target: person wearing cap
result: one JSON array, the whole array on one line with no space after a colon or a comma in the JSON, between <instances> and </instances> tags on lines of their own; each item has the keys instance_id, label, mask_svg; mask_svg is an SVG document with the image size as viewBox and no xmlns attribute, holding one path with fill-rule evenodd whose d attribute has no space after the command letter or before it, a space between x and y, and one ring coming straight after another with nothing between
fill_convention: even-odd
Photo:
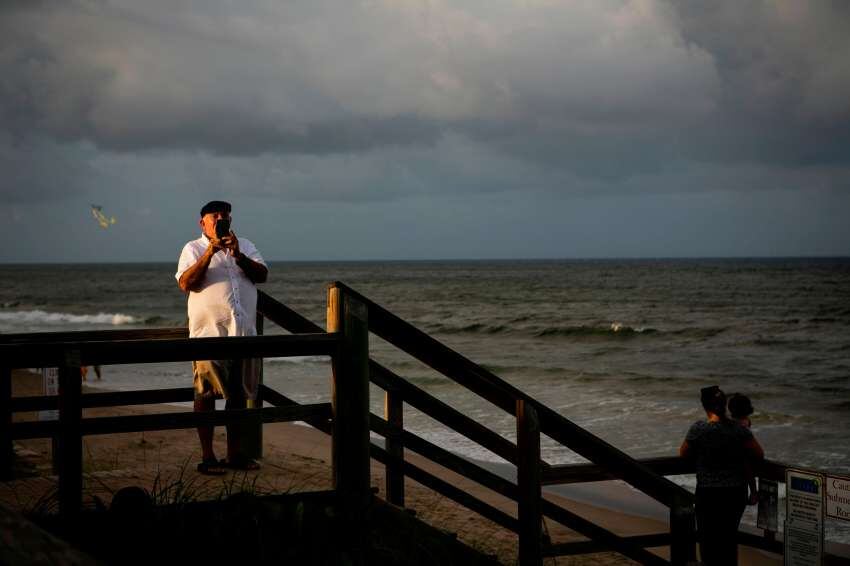
<instances>
[{"instance_id":1,"label":"person wearing cap","mask_svg":"<svg viewBox=\"0 0 850 566\"><path fill-rule=\"evenodd\" d=\"M185 244L179 258L176 276L180 289L188 295L189 337L256 336L256 311L257 295L256 284L266 282L268 275L268 267L254 244L245 238L238 238L233 230L227 230L226 235L217 236L216 224L221 221L231 222L231 205L223 201L211 201L201 208L199 224L202 232L200 237ZM202 360L193 362L193 371L195 395L194 410L199 412L214 411L216 398L226 398L226 409L245 408L247 399L255 399L258 381L258 364L252 359L240 360ZM225 468L251 470L260 467L256 462L239 453L239 425L227 425L227 459L219 462L213 450L213 426L197 427L203 459L196 468L203 474L218 475L226 472Z\"/></svg>"},{"instance_id":2,"label":"person wearing cap","mask_svg":"<svg viewBox=\"0 0 850 566\"><path fill-rule=\"evenodd\" d=\"M748 499L746 470L747 462L764 459L764 451L749 430L726 416L726 395L717 385L701 389L701 401L708 419L695 422L690 428L679 450L680 456L695 461L697 477L696 498L696 516L701 559L706 566L733 566L737 564L737 534L740 521Z\"/></svg>"},{"instance_id":3,"label":"person wearing cap","mask_svg":"<svg viewBox=\"0 0 850 566\"><path fill-rule=\"evenodd\" d=\"M727 407L731 418L747 429L751 429L752 425L750 417L754 411L751 401L747 396L740 393L734 393L727 399ZM754 505L758 503L758 492L755 473L751 464L748 461L745 465L745 471L749 492L748 505Z\"/></svg>"}]
</instances>

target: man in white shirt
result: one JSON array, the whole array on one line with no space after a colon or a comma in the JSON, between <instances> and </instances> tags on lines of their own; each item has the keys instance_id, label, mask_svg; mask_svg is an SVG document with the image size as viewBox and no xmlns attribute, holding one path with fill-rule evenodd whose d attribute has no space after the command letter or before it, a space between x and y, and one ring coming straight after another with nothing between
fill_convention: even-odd
<instances>
[{"instance_id":1,"label":"man in white shirt","mask_svg":"<svg viewBox=\"0 0 850 566\"><path fill-rule=\"evenodd\" d=\"M180 257L176 276L180 288L188 294L189 337L256 336L256 312L257 292L255 284L267 281L268 268L255 246L247 239L237 239L236 234L229 229L231 205L223 201L211 201L202 208L199 223L202 230L201 237L185 244ZM227 409L245 408L247 399L256 399L257 379L257 364L252 359L240 360L206 360L193 362L195 396L194 411L214 411L216 397L225 397ZM225 467L246 470L258 469L259 464L239 453L239 425L227 425L227 461L218 462L213 449L213 426L197 427L202 451L202 460L196 468L203 474L216 475L225 473ZM229 227L217 236L216 225L222 221Z\"/></svg>"}]
</instances>

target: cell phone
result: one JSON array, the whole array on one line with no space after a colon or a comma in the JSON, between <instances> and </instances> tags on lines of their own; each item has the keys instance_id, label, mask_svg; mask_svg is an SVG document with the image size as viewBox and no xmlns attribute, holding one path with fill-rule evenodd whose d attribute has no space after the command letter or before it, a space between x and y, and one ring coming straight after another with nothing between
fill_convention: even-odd
<instances>
[{"instance_id":1,"label":"cell phone","mask_svg":"<svg viewBox=\"0 0 850 566\"><path fill-rule=\"evenodd\" d=\"M215 233L217 238L220 239L230 235L230 228L231 224L229 219L224 218L220 218L216 221L215 228Z\"/></svg>"}]
</instances>

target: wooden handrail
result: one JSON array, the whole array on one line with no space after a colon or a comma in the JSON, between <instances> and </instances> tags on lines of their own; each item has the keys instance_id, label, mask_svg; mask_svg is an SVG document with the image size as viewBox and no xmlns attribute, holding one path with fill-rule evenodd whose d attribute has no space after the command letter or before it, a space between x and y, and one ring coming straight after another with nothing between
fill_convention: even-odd
<instances>
[{"instance_id":1,"label":"wooden handrail","mask_svg":"<svg viewBox=\"0 0 850 566\"><path fill-rule=\"evenodd\" d=\"M473 362L342 283L333 283L369 308L369 327L372 332L511 414L514 410L516 400L523 400L533 405L540 418L542 432L589 460L609 470L618 477L665 505L672 506L678 501L689 496L688 491L654 472L627 454L582 428L569 420Z\"/></svg>"},{"instance_id":2,"label":"wooden handrail","mask_svg":"<svg viewBox=\"0 0 850 566\"><path fill-rule=\"evenodd\" d=\"M320 333L326 330L284 304L278 301L262 291L258 291L257 311L273 322L290 332L297 333Z\"/></svg>"},{"instance_id":3,"label":"wooden handrail","mask_svg":"<svg viewBox=\"0 0 850 566\"><path fill-rule=\"evenodd\" d=\"M83 436L94 435L194 428L198 426L219 426L238 422L255 421L264 423L319 419L327 422L330 417L330 403L325 403L257 409L238 409L225 411L203 412L180 412L84 418L80 420L80 431ZM60 432L60 422L55 421L27 421L12 423L11 434L12 439L25 439L50 437Z\"/></svg>"},{"instance_id":4,"label":"wooden handrail","mask_svg":"<svg viewBox=\"0 0 850 566\"><path fill-rule=\"evenodd\" d=\"M27 333L0 334L0 344L11 344L22 343L37 344L53 342L86 342L110 340L143 340L188 338L188 327L167 327L165 328L126 329L86 331L74 331Z\"/></svg>"},{"instance_id":5,"label":"wooden handrail","mask_svg":"<svg viewBox=\"0 0 850 566\"><path fill-rule=\"evenodd\" d=\"M516 533L519 527L517 519L481 500L452 484L428 472L406 460L396 461L382 448L372 443L370 448L372 457L383 464L393 464L402 468L406 476L462 505L501 526Z\"/></svg>"},{"instance_id":6,"label":"wooden handrail","mask_svg":"<svg viewBox=\"0 0 850 566\"><path fill-rule=\"evenodd\" d=\"M202 359L225 359L282 356L332 355L337 346L338 337L333 334L318 333L292 335L270 336L224 337L180 339L73 342L51 342L39 344L0 344L0 359L5 367L14 368L43 367L56 367L64 365L66 353L70 351L78 352L80 365L146 363L188 361Z\"/></svg>"},{"instance_id":7,"label":"wooden handrail","mask_svg":"<svg viewBox=\"0 0 850 566\"><path fill-rule=\"evenodd\" d=\"M543 484L623 479L676 510L691 502L693 495L661 476L693 472L693 464L676 457L636 460L591 435L566 419L356 292L342 283L333 283L369 307L369 330L508 412L518 398L530 402L540 414L543 432L596 463L561 466L541 466ZM462 414L370 359L370 378L373 383L402 397L404 401L513 463L516 446L484 426L477 429ZM675 537L668 532L634 537L618 537L548 501L543 501L543 513L597 540L557 545L543 550L547 556L601 551L612 548L645 563L667 564L663 560L639 547L673 545ZM372 430L384 434L396 434L402 445L443 466L513 499L516 495L516 486L510 482L407 431L392 431L386 421L371 415ZM452 485L372 444L372 457L384 464L402 468L404 474L515 532L519 529L518 521L491 506L464 493ZM258 299L258 311L290 332L319 332L322 328L262 292ZM766 460L759 469L759 476L784 481L785 464ZM777 551L777 544L766 539L739 533L742 542L760 548ZM276 392L268 391L266 400L276 404L290 404L295 402ZM314 422L314 426L329 433L328 423Z\"/></svg>"},{"instance_id":8,"label":"wooden handrail","mask_svg":"<svg viewBox=\"0 0 850 566\"><path fill-rule=\"evenodd\" d=\"M195 393L192 387L175 388L151 390L95 392L82 394L81 408L105 407L185 402L193 401ZM33 396L13 397L11 401L12 412L19 412L53 410L58 409L58 396Z\"/></svg>"},{"instance_id":9,"label":"wooden handrail","mask_svg":"<svg viewBox=\"0 0 850 566\"><path fill-rule=\"evenodd\" d=\"M543 472L543 485L553 485L611 480L619 478L602 467L594 464L568 464L566 465L554 465ZM676 456L640 459L639 462L657 474L667 476L671 475L692 474L696 471L695 462ZM756 473L758 477L784 483L785 479L785 470L791 466L787 463L771 460L765 460L759 464ZM819 473L828 474L831 472L824 470L818 470Z\"/></svg>"},{"instance_id":10,"label":"wooden handrail","mask_svg":"<svg viewBox=\"0 0 850 566\"><path fill-rule=\"evenodd\" d=\"M374 360L369 359L370 381L385 390L394 390L402 396L404 402L422 411L443 424L463 435L511 463L516 463L516 446L510 441L421 389ZM321 327L261 291L258 294L258 311L271 321L291 332L322 332Z\"/></svg>"},{"instance_id":11,"label":"wooden handrail","mask_svg":"<svg viewBox=\"0 0 850 566\"><path fill-rule=\"evenodd\" d=\"M374 361L370 361L370 377L372 382L385 390L391 390L401 395L404 402L414 407L462 435L511 463L516 464L517 458L515 444L473 419L433 396Z\"/></svg>"}]
</instances>

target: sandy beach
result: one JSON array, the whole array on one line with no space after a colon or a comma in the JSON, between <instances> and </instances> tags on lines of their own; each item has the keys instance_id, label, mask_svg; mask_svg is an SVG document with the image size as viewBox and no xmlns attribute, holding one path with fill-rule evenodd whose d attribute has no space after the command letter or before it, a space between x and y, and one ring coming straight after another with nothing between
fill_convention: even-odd
<instances>
[{"instance_id":1,"label":"sandy beach","mask_svg":"<svg viewBox=\"0 0 850 566\"><path fill-rule=\"evenodd\" d=\"M219 477L202 476L195 471L199 450L195 430L183 430L91 436L84 438L85 503L92 504L97 500L108 505L114 492L124 486L137 485L166 497L180 489L197 498L213 498L246 488L262 494L327 489L331 487L330 444L328 435L302 424L278 423L264 427L264 454L261 471L247 473L235 472ZM406 503L423 521L454 533L464 542L486 553L494 555L505 565L516 562L516 535L408 479L406 485ZM44 438L16 443L20 468L27 476L0 485L0 501L11 508L29 510L52 502L50 495L55 488L55 476L51 475L50 442ZM571 500L549 494L545 495L572 511L622 535L650 534L666 531L667 525L662 521L610 508L621 502L623 510L641 507L629 489L611 482L595 484L605 506ZM406 453L408 459L508 513L515 515L515 505L501 496L452 473L425 462L414 454ZM546 564L630 564L630 560L616 553L546 559ZM41 375L16 370L13 376L13 396L38 395L41 391ZM177 411L184 409L165 405L88 409L85 416L98 416ZM746 548L740 548L741 563L747 565L782 564L781 557ZM584 539L580 535L547 519L546 527L553 543ZM383 465L373 462L372 483L383 497ZM224 428L216 428L216 451L224 456ZM32 419L34 414L20 414L16 419ZM666 548L653 550L664 556Z\"/></svg>"}]
</instances>

